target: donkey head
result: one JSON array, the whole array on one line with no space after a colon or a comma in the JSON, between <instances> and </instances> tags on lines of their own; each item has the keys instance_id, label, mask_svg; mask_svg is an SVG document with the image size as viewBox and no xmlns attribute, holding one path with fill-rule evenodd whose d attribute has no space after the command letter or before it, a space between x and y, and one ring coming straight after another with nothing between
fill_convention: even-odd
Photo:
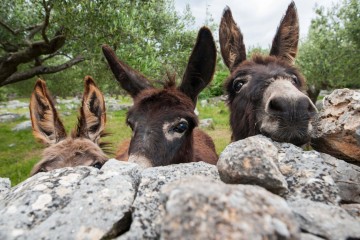
<instances>
[{"instance_id":1,"label":"donkey head","mask_svg":"<svg viewBox=\"0 0 360 240\"><path fill-rule=\"evenodd\" d=\"M216 47L211 33L209 29L203 27L199 32L195 46L189 59L187 67L180 86L176 87L174 77L168 80L163 89L155 89L143 75L134 70L118 59L112 49L104 44L103 48L103 52L116 79L127 92L133 97L134 103L133 107L128 111L127 118L127 123L131 128L133 133L128 152L130 162L135 162L145 167L158 166L192 161L194 156L193 149L193 129L197 126L198 120L194 112L198 95L208 84L211 80L215 69L216 55Z\"/></svg>"},{"instance_id":2,"label":"donkey head","mask_svg":"<svg viewBox=\"0 0 360 240\"><path fill-rule=\"evenodd\" d=\"M261 133L270 137L274 140L282 142L289 142L298 145L308 142L311 129L311 120L317 111L313 103L305 94L305 79L293 64L296 56L299 36L298 15L293 1L288 7L285 15L281 21L273 41L269 56L254 55L251 60L246 60L246 52L242 34L233 19L230 9L225 8L221 22L219 33L221 51L224 61L231 73L225 84L229 99L229 107L231 112L230 121L232 132L232 140L234 141Z\"/></svg>"},{"instance_id":3,"label":"donkey head","mask_svg":"<svg viewBox=\"0 0 360 240\"><path fill-rule=\"evenodd\" d=\"M32 168L31 175L41 172L46 172L55 169L66 167L71 167L83 165L86 166L93 166L100 169L108 158L107 158L100 146L99 140L104 131L106 119L104 99L102 94L91 77L87 76L85 79L85 88L78 120L77 128L72 132L71 136L67 137L66 131L60 119L45 83L43 80L38 80L33 91L30 102L30 112L34 137L47 146L43 153L43 159Z\"/></svg>"}]
</instances>

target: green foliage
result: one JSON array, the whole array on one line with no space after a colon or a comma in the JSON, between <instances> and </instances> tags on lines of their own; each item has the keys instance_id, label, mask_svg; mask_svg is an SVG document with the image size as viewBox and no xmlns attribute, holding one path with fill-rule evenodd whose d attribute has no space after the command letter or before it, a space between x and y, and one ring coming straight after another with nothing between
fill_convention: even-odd
<instances>
[{"instance_id":1,"label":"green foliage","mask_svg":"<svg viewBox=\"0 0 360 240\"><path fill-rule=\"evenodd\" d=\"M121 91L107 67L101 51L101 44L108 44L114 49L121 60L143 73L151 79L160 80L165 76L167 71L174 71L181 77L183 73L189 56L195 41L197 30L188 30L195 20L188 7L182 14L177 13L172 0L149 1L134 0L130 1L120 0L98 1L94 0L64 1L50 0L46 1L52 8L51 16L48 30L50 36L60 29L66 36L66 45L59 50L59 55L49 60L48 64L53 65L62 63L72 57L81 54L87 60L69 69L55 74L40 76L46 80L51 80L50 87L56 95L66 96L79 94L82 90L82 80L86 74L93 76L102 90L111 94L119 94ZM38 24L42 22L44 14L41 0L31 0L27 1L19 0L12 1L5 0L0 2L0 18L15 29L20 29L30 25ZM17 84L7 88L9 92L15 92L26 96L31 91L30 84ZM25 39L16 39L7 31L0 27L0 36L12 42L22 43ZM32 67L34 63L23 64L22 68ZM40 33L34 38L41 39Z\"/></svg>"},{"instance_id":2,"label":"green foliage","mask_svg":"<svg viewBox=\"0 0 360 240\"><path fill-rule=\"evenodd\" d=\"M227 78L229 75L229 71L227 70L219 70L215 72L213 79L209 86L200 93L199 97L200 99L204 99L214 97L219 96L224 94L224 83Z\"/></svg>"},{"instance_id":3,"label":"green foliage","mask_svg":"<svg viewBox=\"0 0 360 240\"><path fill-rule=\"evenodd\" d=\"M344 0L338 5L333 5L331 9L326 10L321 7L316 9L317 17L312 21L308 37L301 45L297 62L308 81L316 89L329 89L346 87L353 88L360 88L360 83L359 79L360 71L360 7L360 0Z\"/></svg>"}]
</instances>

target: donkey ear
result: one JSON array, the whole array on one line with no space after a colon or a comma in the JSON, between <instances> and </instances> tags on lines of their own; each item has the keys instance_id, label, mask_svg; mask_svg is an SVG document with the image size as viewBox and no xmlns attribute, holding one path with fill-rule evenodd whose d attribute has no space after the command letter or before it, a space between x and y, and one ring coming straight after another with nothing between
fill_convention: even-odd
<instances>
[{"instance_id":1,"label":"donkey ear","mask_svg":"<svg viewBox=\"0 0 360 240\"><path fill-rule=\"evenodd\" d=\"M277 56L293 65L297 52L298 43L299 37L299 28L298 17L296 7L294 2L290 2L292 3L289 5L285 15L282 19L278 28L272 44L270 55Z\"/></svg>"},{"instance_id":2,"label":"donkey ear","mask_svg":"<svg viewBox=\"0 0 360 240\"><path fill-rule=\"evenodd\" d=\"M246 58L246 53L245 46L243 40L243 36L240 30L234 20L231 11L229 7L226 7L224 10L219 29L219 38L222 57L224 62L231 72L238 64L247 59Z\"/></svg>"},{"instance_id":3,"label":"donkey ear","mask_svg":"<svg viewBox=\"0 0 360 240\"><path fill-rule=\"evenodd\" d=\"M117 81L121 84L122 88L126 90L133 98L141 91L145 89L152 88L152 87L148 80L140 73L136 71L118 59L116 55L112 49L107 45L102 46L103 53L108 62L109 65Z\"/></svg>"},{"instance_id":4,"label":"donkey ear","mask_svg":"<svg viewBox=\"0 0 360 240\"><path fill-rule=\"evenodd\" d=\"M94 81L90 76L86 76L84 80L84 92L82 101L82 105L80 109L80 115L78 119L78 124L76 130L72 134L72 138L78 137L82 137L87 138L96 143L98 143L101 136L105 128L106 118L106 114L105 103L103 95L96 85Z\"/></svg>"},{"instance_id":5,"label":"donkey ear","mask_svg":"<svg viewBox=\"0 0 360 240\"><path fill-rule=\"evenodd\" d=\"M215 70L216 58L216 48L214 40L210 30L206 27L202 27L199 31L197 38L197 40L190 57L179 89L181 91L191 98L194 103L196 104L198 94L209 84L212 79Z\"/></svg>"},{"instance_id":6,"label":"donkey ear","mask_svg":"<svg viewBox=\"0 0 360 240\"><path fill-rule=\"evenodd\" d=\"M55 144L66 137L66 132L64 126L59 118L53 102L47 89L45 81L39 79L36 83L30 100L30 113L32 124L33 134L35 138L39 140L43 143L47 145Z\"/></svg>"}]
</instances>

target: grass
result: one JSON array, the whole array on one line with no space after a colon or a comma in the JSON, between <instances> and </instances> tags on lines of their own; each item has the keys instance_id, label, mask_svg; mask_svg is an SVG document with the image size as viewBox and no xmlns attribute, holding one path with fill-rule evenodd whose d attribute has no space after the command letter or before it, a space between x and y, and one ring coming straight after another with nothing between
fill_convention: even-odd
<instances>
[{"instance_id":1,"label":"grass","mask_svg":"<svg viewBox=\"0 0 360 240\"><path fill-rule=\"evenodd\" d=\"M36 142L32 135L31 129L15 132L14 133L11 129L28 118L23 117L10 123L0 123L0 177L5 178L10 178L13 186L28 178L33 165L41 159L41 155L43 148L42 144ZM210 104L204 107L198 105L199 119L213 118L214 124L214 129L204 129L214 140L218 154L221 152L230 141L230 128L228 122L229 111L222 101L216 104ZM115 153L118 144L123 140L131 137L131 132L130 128L126 126L125 122L126 110L121 111L107 112L107 119L106 132L112 134L102 139L104 142L108 142L112 144L111 150ZM69 116L60 115L62 120L68 133L75 127L77 120L77 110L68 110L65 106L60 104L59 113L69 112ZM10 112L14 113L25 114L29 112L28 108L10 109L1 108L0 113ZM120 98L120 102L129 103L128 98ZM29 100L21 99L22 102ZM109 156L114 158L114 154Z\"/></svg>"}]
</instances>

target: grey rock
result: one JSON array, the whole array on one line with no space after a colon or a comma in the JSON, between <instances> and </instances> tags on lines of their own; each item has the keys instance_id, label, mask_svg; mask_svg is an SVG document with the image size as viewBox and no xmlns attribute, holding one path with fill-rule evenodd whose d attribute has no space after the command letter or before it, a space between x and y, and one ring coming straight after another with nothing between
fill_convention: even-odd
<instances>
[{"instance_id":1,"label":"grey rock","mask_svg":"<svg viewBox=\"0 0 360 240\"><path fill-rule=\"evenodd\" d=\"M323 108L323 101L321 100L317 100L315 104L316 107L318 111L322 110Z\"/></svg>"},{"instance_id":2,"label":"grey rock","mask_svg":"<svg viewBox=\"0 0 360 240\"><path fill-rule=\"evenodd\" d=\"M303 240L323 240L323 238L318 237L314 235L307 233L301 233L301 235L300 239Z\"/></svg>"},{"instance_id":3,"label":"grey rock","mask_svg":"<svg viewBox=\"0 0 360 240\"><path fill-rule=\"evenodd\" d=\"M360 222L360 204L342 204L341 207L346 210L349 214L350 215L354 217L359 219Z\"/></svg>"},{"instance_id":4,"label":"grey rock","mask_svg":"<svg viewBox=\"0 0 360 240\"><path fill-rule=\"evenodd\" d=\"M21 102L18 100L12 100L8 102L6 107L9 109L25 108L28 108L29 107L29 103Z\"/></svg>"},{"instance_id":5,"label":"grey rock","mask_svg":"<svg viewBox=\"0 0 360 240\"><path fill-rule=\"evenodd\" d=\"M108 103L110 104L106 104L106 109L109 111L113 111L128 110L131 108L132 104L126 104L112 103Z\"/></svg>"},{"instance_id":6,"label":"grey rock","mask_svg":"<svg viewBox=\"0 0 360 240\"><path fill-rule=\"evenodd\" d=\"M56 102L59 104L69 104L78 105L82 102L81 101L79 98L76 97L68 99L56 98Z\"/></svg>"},{"instance_id":7,"label":"grey rock","mask_svg":"<svg viewBox=\"0 0 360 240\"><path fill-rule=\"evenodd\" d=\"M117 239L159 239L161 227L163 223L164 205L161 200L161 192L163 187L172 182L178 180L183 180L195 175L199 175L207 178L202 181L219 180L218 172L215 166L202 162L194 162L196 163L191 163L172 165L160 167L149 168L144 170L141 175L141 180L136 198L133 205L133 213L132 217L133 221L130 230L126 233ZM193 182L195 185L200 183Z\"/></svg>"},{"instance_id":8,"label":"grey rock","mask_svg":"<svg viewBox=\"0 0 360 240\"><path fill-rule=\"evenodd\" d=\"M166 211L162 222L161 235L161 239L300 239L299 226L291 210L288 206L285 200L257 186L243 185L229 185L219 182L210 181L199 177L188 178L188 179L175 182L164 187L162 193L165 195L163 199Z\"/></svg>"},{"instance_id":9,"label":"grey rock","mask_svg":"<svg viewBox=\"0 0 360 240\"><path fill-rule=\"evenodd\" d=\"M289 205L293 210L296 216L297 220L300 224L301 229L304 231L326 239L332 239L336 240L341 239L350 239L360 238L360 221L354 217L348 214L345 210L338 206L324 204L324 203L307 200L299 200L294 202L289 202Z\"/></svg>"},{"instance_id":10,"label":"grey rock","mask_svg":"<svg viewBox=\"0 0 360 240\"><path fill-rule=\"evenodd\" d=\"M214 122L212 118L207 118L205 119L201 119L199 123L199 127L205 129L214 129Z\"/></svg>"},{"instance_id":11,"label":"grey rock","mask_svg":"<svg viewBox=\"0 0 360 240\"><path fill-rule=\"evenodd\" d=\"M0 239L99 239L105 235L113 237L127 230L129 226L122 226L117 223L128 222L125 218L130 218L130 209L134 199L140 176L138 165L110 159L101 170L89 167L64 168L45 173L39 173L11 189L4 199L0 200Z\"/></svg>"},{"instance_id":12,"label":"grey rock","mask_svg":"<svg viewBox=\"0 0 360 240\"><path fill-rule=\"evenodd\" d=\"M206 107L208 104L208 100L204 99L200 101L201 108L202 107Z\"/></svg>"},{"instance_id":13,"label":"grey rock","mask_svg":"<svg viewBox=\"0 0 360 240\"><path fill-rule=\"evenodd\" d=\"M14 121L20 118L21 116L20 114L10 113L2 113L4 114L0 114L0 122L9 122Z\"/></svg>"},{"instance_id":14,"label":"grey rock","mask_svg":"<svg viewBox=\"0 0 360 240\"><path fill-rule=\"evenodd\" d=\"M77 108L77 105L69 103L70 104L66 104L65 107L67 110L73 110Z\"/></svg>"},{"instance_id":15,"label":"grey rock","mask_svg":"<svg viewBox=\"0 0 360 240\"><path fill-rule=\"evenodd\" d=\"M208 99L208 102L215 105L219 103L220 102L226 102L228 99L227 95L220 95L222 96L213 97Z\"/></svg>"},{"instance_id":16,"label":"grey rock","mask_svg":"<svg viewBox=\"0 0 360 240\"><path fill-rule=\"evenodd\" d=\"M319 96L322 96L323 97L328 95L331 94L331 90L320 90Z\"/></svg>"},{"instance_id":17,"label":"grey rock","mask_svg":"<svg viewBox=\"0 0 360 240\"><path fill-rule=\"evenodd\" d=\"M30 116L30 112L29 111L21 115L24 117L27 119L28 119L32 118Z\"/></svg>"},{"instance_id":18,"label":"grey rock","mask_svg":"<svg viewBox=\"0 0 360 240\"><path fill-rule=\"evenodd\" d=\"M323 99L323 108L319 113L317 118L315 121L313 135L311 141L311 145L315 150L329 154L337 158L349 161L360 161L360 147L356 136L356 131L360 126L360 92L348 89L337 89Z\"/></svg>"},{"instance_id":19,"label":"grey rock","mask_svg":"<svg viewBox=\"0 0 360 240\"><path fill-rule=\"evenodd\" d=\"M271 140L263 136L260 135L251 137L229 144L220 155L217 165L221 179L222 180L227 183L236 184L252 184L261 186L274 193L282 195L288 191L287 184L284 177L279 170L276 164L278 156L278 150L274 145Z\"/></svg>"},{"instance_id":20,"label":"grey rock","mask_svg":"<svg viewBox=\"0 0 360 240\"><path fill-rule=\"evenodd\" d=\"M303 199L308 199L314 201L337 205L340 200L339 189L331 175L331 171L329 167L325 162L320 153L315 151L304 151L300 148L288 143L276 143L279 149L278 162L278 166L281 172L284 176L287 182L289 191L286 196L286 199L290 200Z\"/></svg>"},{"instance_id":21,"label":"grey rock","mask_svg":"<svg viewBox=\"0 0 360 240\"><path fill-rule=\"evenodd\" d=\"M16 125L13 129L12 127L12 131L20 131L30 129L32 128L32 124L30 120L26 121L25 121Z\"/></svg>"},{"instance_id":22,"label":"grey rock","mask_svg":"<svg viewBox=\"0 0 360 240\"><path fill-rule=\"evenodd\" d=\"M7 194L10 189L11 185L11 183L9 178L0 178L0 200Z\"/></svg>"},{"instance_id":23,"label":"grey rock","mask_svg":"<svg viewBox=\"0 0 360 240\"><path fill-rule=\"evenodd\" d=\"M355 137L357 141L359 146L360 146L360 126L356 129L355 133Z\"/></svg>"},{"instance_id":24,"label":"grey rock","mask_svg":"<svg viewBox=\"0 0 360 240\"><path fill-rule=\"evenodd\" d=\"M342 202L360 203L360 167L353 164L350 164L342 160L337 159L327 154L321 154L321 156L324 160L330 170L331 175L339 189L339 194L341 198Z\"/></svg>"}]
</instances>

